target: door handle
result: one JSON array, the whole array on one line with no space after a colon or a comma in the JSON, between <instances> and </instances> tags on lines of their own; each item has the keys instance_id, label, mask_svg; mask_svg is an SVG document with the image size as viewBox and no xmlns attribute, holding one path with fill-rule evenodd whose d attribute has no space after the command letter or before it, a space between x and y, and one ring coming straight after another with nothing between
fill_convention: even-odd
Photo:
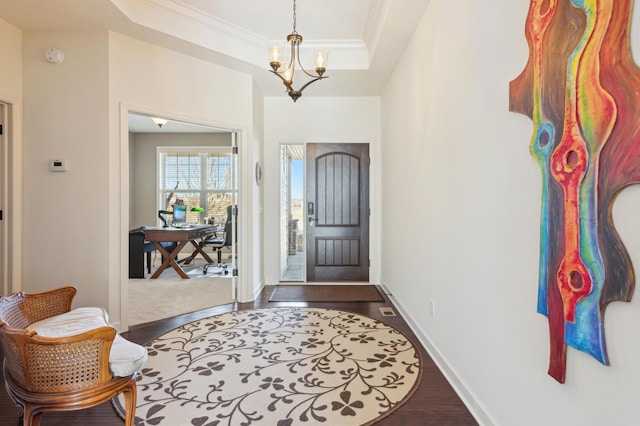
<instances>
[{"instance_id":1,"label":"door handle","mask_svg":"<svg viewBox=\"0 0 640 426\"><path fill-rule=\"evenodd\" d=\"M317 223L317 219L314 219L313 216L315 211L314 204L313 202L308 202L307 207L307 211L308 219L307 219L309 223L313 223L315 220Z\"/></svg>"}]
</instances>

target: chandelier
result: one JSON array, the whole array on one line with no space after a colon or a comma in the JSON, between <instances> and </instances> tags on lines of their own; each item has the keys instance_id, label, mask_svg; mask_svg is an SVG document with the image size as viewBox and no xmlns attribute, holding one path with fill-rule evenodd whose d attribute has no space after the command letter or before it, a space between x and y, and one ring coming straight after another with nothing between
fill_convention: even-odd
<instances>
[{"instance_id":1,"label":"chandelier","mask_svg":"<svg viewBox=\"0 0 640 426\"><path fill-rule=\"evenodd\" d=\"M328 78L328 76L324 76L329 52L321 51L314 52L313 56L315 65L315 74L306 71L302 65L300 58L299 46L304 38L296 32L296 0L293 0L293 32L287 36L287 41L290 45L291 51L289 63L282 71L278 71L282 64L282 47L273 45L270 49L270 65L272 69L270 71L280 78L286 87L287 93L295 102L302 95L302 91L313 82L321 79ZM312 78L299 89L294 89L294 77L296 70L296 62L302 72Z\"/></svg>"}]
</instances>

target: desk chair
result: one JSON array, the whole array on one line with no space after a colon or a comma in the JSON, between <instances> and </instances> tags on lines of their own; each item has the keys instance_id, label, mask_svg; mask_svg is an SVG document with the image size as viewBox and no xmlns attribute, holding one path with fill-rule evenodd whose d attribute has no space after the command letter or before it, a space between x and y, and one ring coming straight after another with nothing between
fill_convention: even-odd
<instances>
[{"instance_id":1,"label":"desk chair","mask_svg":"<svg viewBox=\"0 0 640 426\"><path fill-rule=\"evenodd\" d=\"M237 234L238 218L238 210L237 205L230 205L228 206L227 207L227 222L230 222L235 221L235 243L237 243L237 239L238 233Z\"/></svg>"},{"instance_id":2,"label":"desk chair","mask_svg":"<svg viewBox=\"0 0 640 426\"><path fill-rule=\"evenodd\" d=\"M227 221L225 224L223 235L220 237L216 237L204 240L203 245L207 245L213 247L214 250L217 251L217 264L205 264L203 268L203 274L206 274L209 267L213 265L221 268L224 275L227 275L228 273L227 267L228 265L222 262L222 248L231 246L233 244L232 239L232 228L233 222Z\"/></svg>"},{"instance_id":3,"label":"desk chair","mask_svg":"<svg viewBox=\"0 0 640 426\"><path fill-rule=\"evenodd\" d=\"M153 251L154 253L157 249L153 243L145 241L144 231L147 227L143 226L130 231L129 236L129 278L144 278L144 257L146 257L147 271L150 275L152 266L151 257ZM161 245L171 251L174 244L173 242L162 242Z\"/></svg>"},{"instance_id":4,"label":"desk chair","mask_svg":"<svg viewBox=\"0 0 640 426\"><path fill-rule=\"evenodd\" d=\"M235 209L235 214L237 217L237 206L235 205L231 205L227 206L227 222L228 222L232 221L234 212Z\"/></svg>"}]
</instances>

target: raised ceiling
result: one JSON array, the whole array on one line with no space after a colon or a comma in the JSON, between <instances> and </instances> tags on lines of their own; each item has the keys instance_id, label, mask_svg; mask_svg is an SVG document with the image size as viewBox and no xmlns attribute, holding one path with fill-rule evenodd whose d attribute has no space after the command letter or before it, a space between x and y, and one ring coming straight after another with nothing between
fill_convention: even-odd
<instances>
[{"instance_id":1,"label":"raised ceiling","mask_svg":"<svg viewBox=\"0 0 640 426\"><path fill-rule=\"evenodd\" d=\"M267 96L285 95L284 86L268 72L268 47L275 41L285 44L286 35L292 31L292 0L17 0L0 0L0 17L16 26L26 30L88 30L103 29L114 31L253 75L260 90ZM372 96L379 95L430 0L297 0L297 30L304 38L302 46L307 53L319 46L329 51L328 79L309 87L302 96Z\"/></svg>"}]
</instances>

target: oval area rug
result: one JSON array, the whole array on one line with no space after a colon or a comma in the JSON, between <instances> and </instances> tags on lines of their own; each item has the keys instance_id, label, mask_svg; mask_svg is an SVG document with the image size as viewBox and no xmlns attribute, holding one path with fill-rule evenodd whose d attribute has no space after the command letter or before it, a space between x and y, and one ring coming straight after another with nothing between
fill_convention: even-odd
<instances>
[{"instance_id":1,"label":"oval area rug","mask_svg":"<svg viewBox=\"0 0 640 426\"><path fill-rule=\"evenodd\" d=\"M326 309L281 307L267 309L236 311L189 323L165 334L148 344L149 358L138 381L136 425L201 426L234 425L365 425L374 423L392 412L409 398L419 383L422 368L420 354L411 341L396 329L380 321L354 313Z\"/></svg>"}]
</instances>

